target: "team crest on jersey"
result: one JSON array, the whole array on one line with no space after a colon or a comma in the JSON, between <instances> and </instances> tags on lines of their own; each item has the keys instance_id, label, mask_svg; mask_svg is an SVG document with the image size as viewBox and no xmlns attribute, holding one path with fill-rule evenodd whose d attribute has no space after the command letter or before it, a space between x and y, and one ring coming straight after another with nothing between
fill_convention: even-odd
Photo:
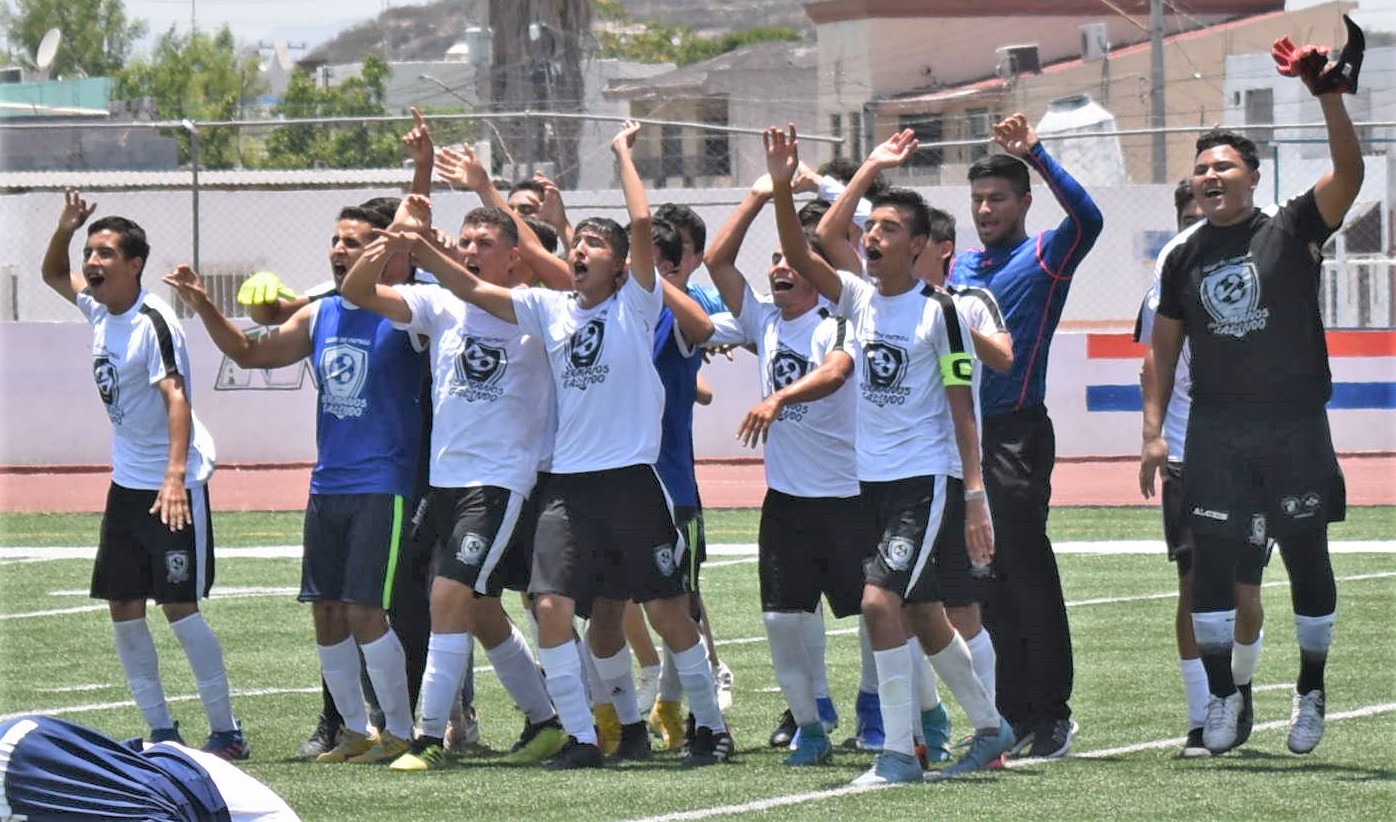
<instances>
[{"instance_id":1,"label":"team crest on jersey","mask_svg":"<svg viewBox=\"0 0 1396 822\"><path fill-rule=\"evenodd\" d=\"M662 576L667 577L672 576L675 570L675 565L674 546L671 544L665 544L654 547L654 558L656 566Z\"/></svg>"},{"instance_id":2,"label":"team crest on jersey","mask_svg":"<svg viewBox=\"0 0 1396 822\"><path fill-rule=\"evenodd\" d=\"M368 352L362 347L345 344L327 345L322 353L319 365L322 410L340 419L364 416L368 401L361 396L369 375Z\"/></svg>"},{"instance_id":3,"label":"team crest on jersey","mask_svg":"<svg viewBox=\"0 0 1396 822\"><path fill-rule=\"evenodd\" d=\"M1249 537L1249 542L1253 545L1261 547L1265 546L1267 541L1267 523L1266 516L1260 513L1252 514Z\"/></svg>"},{"instance_id":4,"label":"team crest on jersey","mask_svg":"<svg viewBox=\"0 0 1396 822\"><path fill-rule=\"evenodd\" d=\"M1322 504L1322 497L1316 492L1312 491L1301 495L1287 496L1281 500L1281 510L1286 516L1296 519L1303 519L1315 516Z\"/></svg>"},{"instance_id":5,"label":"team crest on jersey","mask_svg":"<svg viewBox=\"0 0 1396 822\"><path fill-rule=\"evenodd\" d=\"M909 568L914 551L914 543L910 539L903 537L892 537L882 545L882 556L885 563L890 570L897 572L905 571Z\"/></svg>"},{"instance_id":6,"label":"team crest on jersey","mask_svg":"<svg viewBox=\"0 0 1396 822\"><path fill-rule=\"evenodd\" d=\"M186 551L171 551L165 553L165 562L167 574L167 581L171 584L181 584L187 581L189 577L189 557Z\"/></svg>"},{"instance_id":7,"label":"team crest on jersey","mask_svg":"<svg viewBox=\"0 0 1396 822\"><path fill-rule=\"evenodd\" d=\"M884 342L872 342L862 346L865 360L863 392L865 399L880 407L904 404L911 390L902 385L906 375L908 356L904 348Z\"/></svg>"},{"instance_id":8,"label":"team crest on jersey","mask_svg":"<svg viewBox=\"0 0 1396 822\"><path fill-rule=\"evenodd\" d=\"M467 401L483 400L494 401L502 395L502 389L499 385L507 368L507 352L503 347L488 344L485 340L465 335L462 340L461 353L456 357L452 379L449 389L452 395L463 397Z\"/></svg>"},{"instance_id":9,"label":"team crest on jersey","mask_svg":"<svg viewBox=\"0 0 1396 822\"><path fill-rule=\"evenodd\" d=\"M772 356L769 368L772 387L772 391L779 391L804 377L813 369L810 361L781 343ZM797 421L802 420L808 409L807 403L793 403L782 406L777 419Z\"/></svg>"},{"instance_id":10,"label":"team crest on jersey","mask_svg":"<svg viewBox=\"0 0 1396 822\"><path fill-rule=\"evenodd\" d=\"M117 368L108 355L104 352L94 360L94 379L98 388L100 396L107 409L109 417L114 424L121 424L124 414L119 405L119 382Z\"/></svg>"},{"instance_id":11,"label":"team crest on jersey","mask_svg":"<svg viewBox=\"0 0 1396 822\"><path fill-rule=\"evenodd\" d=\"M465 565L476 566L481 564L488 546L488 542L482 535L472 532L468 532L462 538L456 556L457 561Z\"/></svg>"},{"instance_id":12,"label":"team crest on jersey","mask_svg":"<svg viewBox=\"0 0 1396 822\"><path fill-rule=\"evenodd\" d=\"M1221 336L1231 336L1239 339L1254 331L1263 330L1268 324L1269 309L1259 305L1261 295L1259 278L1253 259L1248 255L1223 261L1204 270L1200 288L1203 306L1211 318L1208 328L1211 333Z\"/></svg>"},{"instance_id":13,"label":"team crest on jersey","mask_svg":"<svg viewBox=\"0 0 1396 822\"><path fill-rule=\"evenodd\" d=\"M604 345L605 327L605 317L601 316L593 319L574 331L567 345L568 367L564 370L562 381L564 387L584 390L592 385L605 382L609 369L608 365L598 365Z\"/></svg>"}]
</instances>

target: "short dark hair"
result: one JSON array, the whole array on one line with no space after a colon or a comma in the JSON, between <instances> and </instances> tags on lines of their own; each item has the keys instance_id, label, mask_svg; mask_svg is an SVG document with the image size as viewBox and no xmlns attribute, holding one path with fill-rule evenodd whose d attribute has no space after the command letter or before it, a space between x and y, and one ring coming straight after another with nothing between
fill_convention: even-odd
<instances>
[{"instance_id":1,"label":"short dark hair","mask_svg":"<svg viewBox=\"0 0 1396 822\"><path fill-rule=\"evenodd\" d=\"M805 228L812 229L816 228L823 217L831 209L831 203L818 199L814 199L799 209L798 216L801 226Z\"/></svg>"},{"instance_id":2,"label":"short dark hair","mask_svg":"<svg viewBox=\"0 0 1396 822\"><path fill-rule=\"evenodd\" d=\"M683 252L682 236L675 225L666 220L657 218L652 220L652 237L659 259L655 262L667 262L677 267L681 264Z\"/></svg>"},{"instance_id":3,"label":"short dark hair","mask_svg":"<svg viewBox=\"0 0 1396 822\"><path fill-rule=\"evenodd\" d=\"M512 197L513 194L522 191L528 191L536 193L541 199L546 193L546 189L544 185L533 178L528 178L517 181L510 186L507 196Z\"/></svg>"},{"instance_id":4,"label":"short dark hair","mask_svg":"<svg viewBox=\"0 0 1396 822\"><path fill-rule=\"evenodd\" d=\"M587 231L601 235L609 244L613 252L622 263L624 259L629 253L630 240L627 231L612 219L601 217L591 217L583 220L574 227L574 244L576 237Z\"/></svg>"},{"instance_id":5,"label":"short dark hair","mask_svg":"<svg viewBox=\"0 0 1396 822\"><path fill-rule=\"evenodd\" d=\"M817 173L822 177L832 177L845 185L849 184L859 168L859 164L850 158L836 157L823 164L818 168ZM880 172L871 181L864 195L867 199L873 197L889 186L885 178Z\"/></svg>"},{"instance_id":6,"label":"short dark hair","mask_svg":"<svg viewBox=\"0 0 1396 822\"><path fill-rule=\"evenodd\" d=\"M1027 165L1016 157L1006 154L992 154L975 161L968 170L968 179L971 184L979 179L996 177L1007 180L1015 194L1020 197L1030 192L1030 179Z\"/></svg>"},{"instance_id":7,"label":"short dark hair","mask_svg":"<svg viewBox=\"0 0 1396 822\"><path fill-rule=\"evenodd\" d=\"M1231 146L1238 152L1249 169L1253 171L1259 170L1259 158L1256 144L1250 139L1236 132L1223 129L1214 129L1199 137L1195 145L1196 150L1195 155L1212 148L1223 145Z\"/></svg>"},{"instance_id":8,"label":"short dark hair","mask_svg":"<svg viewBox=\"0 0 1396 822\"><path fill-rule=\"evenodd\" d=\"M362 206L348 206L341 209L337 220L351 220L364 222L375 228L382 229L387 229L392 221L392 215L376 208L366 208Z\"/></svg>"},{"instance_id":9,"label":"short dark hair","mask_svg":"<svg viewBox=\"0 0 1396 822\"><path fill-rule=\"evenodd\" d=\"M928 236L930 232L930 209L920 194L909 188L892 186L888 188L873 198L871 204L874 209L886 206L897 207L908 219L908 228L912 237Z\"/></svg>"},{"instance_id":10,"label":"short dark hair","mask_svg":"<svg viewBox=\"0 0 1396 822\"><path fill-rule=\"evenodd\" d=\"M89 225L87 233L89 239L93 234L103 231L112 231L118 235L118 245L126 259L141 258L143 274L144 264L149 258L150 249L145 231L140 225L130 219L119 216L108 216L99 219Z\"/></svg>"},{"instance_id":11,"label":"short dark hair","mask_svg":"<svg viewBox=\"0 0 1396 822\"><path fill-rule=\"evenodd\" d=\"M1175 188L1173 194L1175 206L1175 219L1181 219L1183 211L1189 203L1193 201L1195 197L1191 180L1186 178L1178 182Z\"/></svg>"},{"instance_id":12,"label":"short dark hair","mask_svg":"<svg viewBox=\"0 0 1396 822\"><path fill-rule=\"evenodd\" d=\"M929 235L934 242L954 242L956 238L956 220L951 214L939 208L929 207Z\"/></svg>"},{"instance_id":13,"label":"short dark hair","mask_svg":"<svg viewBox=\"0 0 1396 822\"><path fill-rule=\"evenodd\" d=\"M518 229L511 215L501 208L490 206L482 206L472 210L465 215L461 227L475 225L496 227L501 235L509 242L511 246L517 247L519 243L519 234Z\"/></svg>"},{"instance_id":14,"label":"short dark hair","mask_svg":"<svg viewBox=\"0 0 1396 822\"><path fill-rule=\"evenodd\" d=\"M533 216L524 217L524 222L529 226L545 249L551 254L556 254L559 237L557 230L550 224L545 221Z\"/></svg>"},{"instance_id":15,"label":"short dark hair","mask_svg":"<svg viewBox=\"0 0 1396 822\"><path fill-rule=\"evenodd\" d=\"M401 204L401 198L393 197L376 197L365 201L359 204L359 208L371 211L381 212L386 215L389 225L395 217L397 211Z\"/></svg>"},{"instance_id":16,"label":"short dark hair","mask_svg":"<svg viewBox=\"0 0 1396 822\"><path fill-rule=\"evenodd\" d=\"M695 252L700 255L705 251L706 237L706 225L702 218L691 208L685 205L670 203L665 203L658 207L654 214L654 218L664 220L680 231L687 231L693 243Z\"/></svg>"}]
</instances>

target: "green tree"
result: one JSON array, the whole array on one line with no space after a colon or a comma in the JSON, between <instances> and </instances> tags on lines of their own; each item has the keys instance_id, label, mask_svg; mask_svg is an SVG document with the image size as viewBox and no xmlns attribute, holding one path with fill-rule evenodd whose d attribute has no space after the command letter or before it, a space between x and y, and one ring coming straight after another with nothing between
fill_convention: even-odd
<instances>
[{"instance_id":1,"label":"green tree","mask_svg":"<svg viewBox=\"0 0 1396 822\"><path fill-rule=\"evenodd\" d=\"M22 50L23 55L10 55L22 62L32 59L46 32L53 27L62 30L62 42L50 71L51 76L73 76L82 71L89 76L107 76L116 73L125 63L134 43L147 33L147 24L142 20L129 20L121 0L15 0L0 11L10 48Z\"/></svg>"},{"instance_id":2,"label":"green tree","mask_svg":"<svg viewBox=\"0 0 1396 822\"><path fill-rule=\"evenodd\" d=\"M699 35L693 27L688 25L676 26L652 22L643 25L638 31L599 31L597 35L599 47L596 55L649 63L672 62L681 66L701 61L758 42L800 40L800 34L792 29L781 27L764 27L735 32L716 38L707 38Z\"/></svg>"},{"instance_id":3,"label":"green tree","mask_svg":"<svg viewBox=\"0 0 1396 822\"><path fill-rule=\"evenodd\" d=\"M242 119L244 104L258 95L263 87L258 75L258 62L254 54L239 55L231 32L225 24L215 35L196 30L188 34L177 33L173 27L159 38L150 58L134 60L116 76L114 94L118 99L127 100L149 97L156 101L158 119L188 119L196 121ZM209 168L229 168L241 164L241 148L237 130L229 127L203 129L200 134L200 165ZM181 130L179 137L182 162L190 159L189 135Z\"/></svg>"},{"instance_id":4,"label":"green tree","mask_svg":"<svg viewBox=\"0 0 1396 822\"><path fill-rule=\"evenodd\" d=\"M314 166L334 168L382 168L399 165L401 154L399 127L389 123L362 123L358 124L294 124L277 127L267 139L263 164L271 168L306 168ZM289 119L324 117L379 117L388 114L384 106L386 80L391 74L391 68L381 57L369 56L364 59L360 75L346 79L335 87L322 88L304 72L297 72L279 104L272 108L272 115Z\"/></svg>"}]
</instances>

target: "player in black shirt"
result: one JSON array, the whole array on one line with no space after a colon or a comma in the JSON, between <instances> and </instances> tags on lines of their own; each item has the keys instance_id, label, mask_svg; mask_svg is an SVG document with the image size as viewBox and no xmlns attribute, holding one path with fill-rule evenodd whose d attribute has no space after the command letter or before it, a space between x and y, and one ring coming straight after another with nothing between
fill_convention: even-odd
<instances>
[{"instance_id":1,"label":"player in black shirt","mask_svg":"<svg viewBox=\"0 0 1396 822\"><path fill-rule=\"evenodd\" d=\"M1215 130L1199 138L1192 183L1207 222L1167 253L1161 272L1161 296L1151 341L1157 369L1145 419L1142 468L1150 477L1163 465L1169 449L1160 431L1184 335L1192 346L1193 408L1187 433L1188 469L1184 477L1185 516L1196 537L1192 619L1211 694L1204 729L1204 744L1215 754L1234 746L1241 701L1231 672L1236 568L1268 536L1276 538L1289 573L1301 661L1287 746L1295 753L1309 753L1322 737L1325 699L1324 669L1336 610L1336 588L1327 549L1327 523L1345 517L1345 491L1325 413L1332 386L1317 296L1323 244L1342 223L1360 188L1365 171L1357 136L1340 95L1355 90L1361 59L1361 32L1349 22L1349 43L1336 63L1329 66L1325 51L1278 40L1274 55L1282 74L1301 77L1318 99L1325 119L1333 166L1312 188L1270 214L1256 208L1253 199L1259 176L1255 144L1239 134Z\"/></svg>"}]
</instances>

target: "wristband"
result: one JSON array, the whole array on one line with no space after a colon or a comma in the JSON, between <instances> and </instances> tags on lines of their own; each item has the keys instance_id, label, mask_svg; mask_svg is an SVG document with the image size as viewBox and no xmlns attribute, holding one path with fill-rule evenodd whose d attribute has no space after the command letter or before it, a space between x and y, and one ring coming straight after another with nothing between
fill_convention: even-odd
<instances>
[{"instance_id":1,"label":"wristband","mask_svg":"<svg viewBox=\"0 0 1396 822\"><path fill-rule=\"evenodd\" d=\"M986 499L986 490L980 490L966 491L964 494L964 500L967 502L977 500Z\"/></svg>"}]
</instances>

